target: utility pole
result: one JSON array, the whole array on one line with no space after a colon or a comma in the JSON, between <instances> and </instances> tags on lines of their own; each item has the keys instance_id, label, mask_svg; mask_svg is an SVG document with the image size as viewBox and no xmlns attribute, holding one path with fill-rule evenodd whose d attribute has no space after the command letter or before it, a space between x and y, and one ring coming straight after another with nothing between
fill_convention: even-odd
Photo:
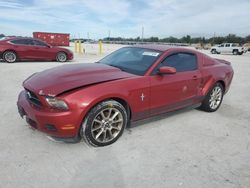
<instances>
[{"instance_id":1,"label":"utility pole","mask_svg":"<svg viewBox=\"0 0 250 188\"><path fill-rule=\"evenodd\" d=\"M141 39L143 43L144 33L144 27L142 25L142 28Z\"/></svg>"},{"instance_id":2,"label":"utility pole","mask_svg":"<svg viewBox=\"0 0 250 188\"><path fill-rule=\"evenodd\" d=\"M87 32L87 37L89 42L89 32Z\"/></svg>"},{"instance_id":3,"label":"utility pole","mask_svg":"<svg viewBox=\"0 0 250 188\"><path fill-rule=\"evenodd\" d=\"M215 33L214 31L213 41L213 45L214 45L215 39Z\"/></svg>"},{"instance_id":4,"label":"utility pole","mask_svg":"<svg viewBox=\"0 0 250 188\"><path fill-rule=\"evenodd\" d=\"M109 29L108 31L108 39L110 42L110 33L111 33Z\"/></svg>"}]
</instances>

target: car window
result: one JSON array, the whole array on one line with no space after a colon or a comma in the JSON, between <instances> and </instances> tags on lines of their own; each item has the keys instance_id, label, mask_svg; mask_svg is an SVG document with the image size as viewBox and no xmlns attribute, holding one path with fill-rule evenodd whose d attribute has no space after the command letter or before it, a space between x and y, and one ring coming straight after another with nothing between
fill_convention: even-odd
<instances>
[{"instance_id":1,"label":"car window","mask_svg":"<svg viewBox=\"0 0 250 188\"><path fill-rule=\"evenodd\" d=\"M42 46L46 47L48 45L44 43L44 42L36 40L33 40L33 44L38 46Z\"/></svg>"},{"instance_id":2,"label":"car window","mask_svg":"<svg viewBox=\"0 0 250 188\"><path fill-rule=\"evenodd\" d=\"M122 70L133 74L140 75L144 75L146 72L153 64L158 58L161 54L161 52L159 51L141 48L133 47L124 47L112 53L101 60L98 62L105 64L116 67Z\"/></svg>"},{"instance_id":3,"label":"car window","mask_svg":"<svg viewBox=\"0 0 250 188\"><path fill-rule=\"evenodd\" d=\"M2 41L8 39L10 37L2 37L1 39L0 37L0 41Z\"/></svg>"},{"instance_id":4,"label":"car window","mask_svg":"<svg viewBox=\"0 0 250 188\"><path fill-rule=\"evenodd\" d=\"M224 47L224 44L222 44L218 47Z\"/></svg>"},{"instance_id":5,"label":"car window","mask_svg":"<svg viewBox=\"0 0 250 188\"><path fill-rule=\"evenodd\" d=\"M230 47L230 44L226 44L225 47Z\"/></svg>"},{"instance_id":6,"label":"car window","mask_svg":"<svg viewBox=\"0 0 250 188\"><path fill-rule=\"evenodd\" d=\"M189 53L175 53L165 58L158 66L154 72L155 73L157 72L160 67L165 66L174 67L178 73L179 72L192 71L197 69L197 59L195 54Z\"/></svg>"},{"instance_id":7,"label":"car window","mask_svg":"<svg viewBox=\"0 0 250 188\"><path fill-rule=\"evenodd\" d=\"M28 39L18 39L17 40L13 40L10 42L14 44L25 45L33 45L33 44L32 40Z\"/></svg>"}]
</instances>

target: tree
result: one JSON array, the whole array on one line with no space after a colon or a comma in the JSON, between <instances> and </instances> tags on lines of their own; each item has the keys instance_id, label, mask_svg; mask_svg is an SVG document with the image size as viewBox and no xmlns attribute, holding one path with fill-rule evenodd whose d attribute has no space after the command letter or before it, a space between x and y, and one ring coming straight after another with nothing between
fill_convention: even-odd
<instances>
[{"instance_id":1,"label":"tree","mask_svg":"<svg viewBox=\"0 0 250 188\"><path fill-rule=\"evenodd\" d=\"M191 37L192 36L188 35L181 38L181 43L189 43L190 45L191 41Z\"/></svg>"},{"instance_id":2,"label":"tree","mask_svg":"<svg viewBox=\"0 0 250 188\"><path fill-rule=\"evenodd\" d=\"M212 45L216 44L227 43L225 42L232 43L238 43L243 44L247 42L250 42L250 35L249 35L245 37L241 37L234 34L230 34L226 36L222 36L212 37L207 39L204 37L195 37L193 38L189 35L187 35L181 38L176 38L172 36L160 39L157 37L152 36L152 37L143 39L146 42L156 42L175 43L189 43L187 44L195 43L199 43L202 45L206 44L207 43L211 43ZM105 38L104 41L109 39L111 41L137 41L137 42L141 41L141 38L140 37L132 38L126 38L118 37L112 38Z\"/></svg>"},{"instance_id":3,"label":"tree","mask_svg":"<svg viewBox=\"0 0 250 188\"><path fill-rule=\"evenodd\" d=\"M147 39L148 42L159 42L159 38L157 37L149 37L151 38ZM145 40L145 41L146 41L147 40Z\"/></svg>"},{"instance_id":4,"label":"tree","mask_svg":"<svg viewBox=\"0 0 250 188\"><path fill-rule=\"evenodd\" d=\"M245 42L250 42L250 35L249 35L245 37Z\"/></svg>"}]
</instances>

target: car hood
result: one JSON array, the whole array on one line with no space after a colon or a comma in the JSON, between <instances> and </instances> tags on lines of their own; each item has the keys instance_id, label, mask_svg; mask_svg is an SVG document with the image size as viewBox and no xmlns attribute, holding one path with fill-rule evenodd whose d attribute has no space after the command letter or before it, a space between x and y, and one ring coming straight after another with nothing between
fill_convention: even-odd
<instances>
[{"instance_id":1,"label":"car hood","mask_svg":"<svg viewBox=\"0 0 250 188\"><path fill-rule=\"evenodd\" d=\"M94 84L115 80L122 79L135 76L135 75L124 72L117 68L108 65L97 63L83 63L81 64L65 65L46 70L38 73L36 73L31 76L23 82L24 89L25 88L41 95L55 96L67 91L78 88Z\"/></svg>"}]
</instances>

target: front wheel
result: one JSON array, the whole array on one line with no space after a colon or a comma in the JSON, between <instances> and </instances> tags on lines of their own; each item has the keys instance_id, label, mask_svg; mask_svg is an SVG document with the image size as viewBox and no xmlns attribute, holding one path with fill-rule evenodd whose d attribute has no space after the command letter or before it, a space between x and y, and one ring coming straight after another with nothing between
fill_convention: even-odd
<instances>
[{"instance_id":1,"label":"front wheel","mask_svg":"<svg viewBox=\"0 0 250 188\"><path fill-rule=\"evenodd\" d=\"M128 120L127 112L126 111L124 107L118 102L114 100L109 100L100 103L90 110L90 111L84 121L81 130L82 128L81 133L85 140L85 141L94 146L104 146L109 145L115 142L122 134L127 124Z\"/></svg>"},{"instance_id":2,"label":"front wheel","mask_svg":"<svg viewBox=\"0 0 250 188\"><path fill-rule=\"evenodd\" d=\"M59 62L66 62L67 60L67 55L63 52L59 52L56 57L56 60Z\"/></svg>"},{"instance_id":3,"label":"front wheel","mask_svg":"<svg viewBox=\"0 0 250 188\"><path fill-rule=\"evenodd\" d=\"M222 102L223 99L224 89L221 83L216 83L214 87L209 91L201 105L200 108L201 109L207 112L213 112L217 110L220 106Z\"/></svg>"}]
</instances>

